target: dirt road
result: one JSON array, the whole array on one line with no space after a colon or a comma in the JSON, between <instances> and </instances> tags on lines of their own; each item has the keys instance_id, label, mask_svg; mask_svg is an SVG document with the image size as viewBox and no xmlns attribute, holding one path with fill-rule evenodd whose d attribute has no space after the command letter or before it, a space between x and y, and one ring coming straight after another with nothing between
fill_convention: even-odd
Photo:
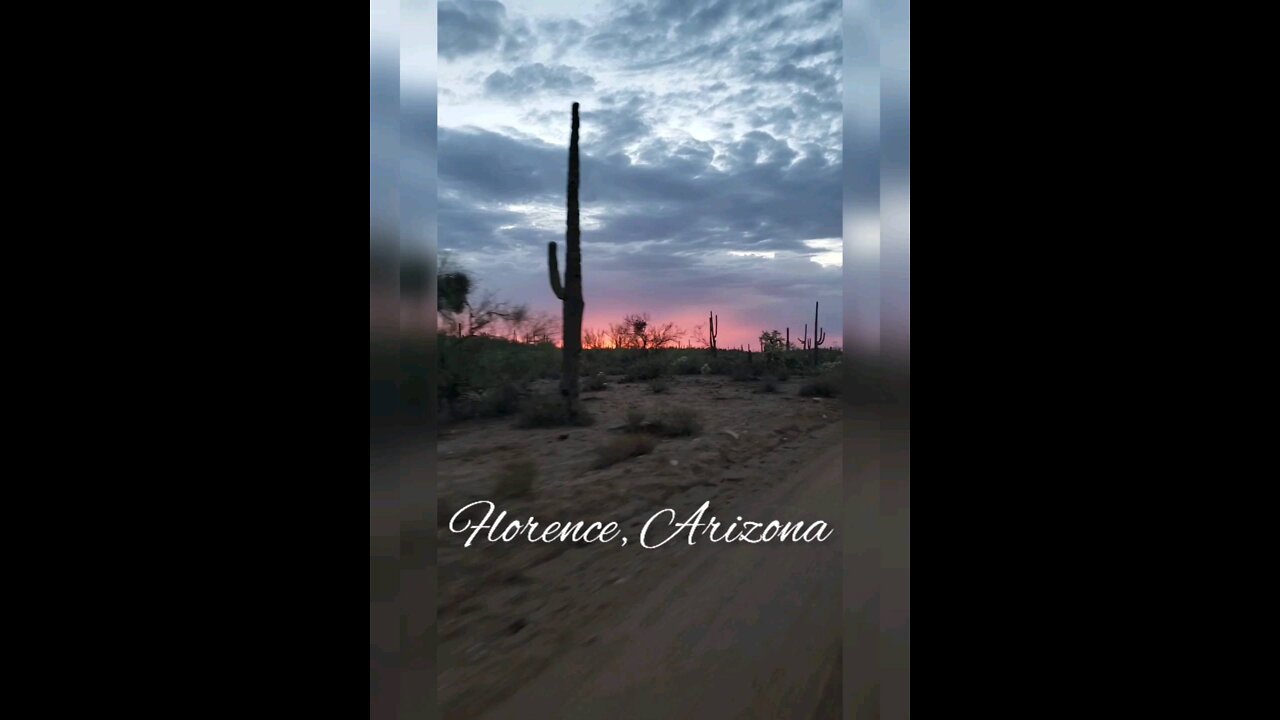
<instances>
[{"instance_id":1,"label":"dirt road","mask_svg":"<svg viewBox=\"0 0 1280 720\"><path fill-rule=\"evenodd\" d=\"M595 632L593 641L570 651L483 717L493 720L539 718L581 719L754 718L840 718L841 598L841 446L835 433L827 449L788 481L742 505L713 506L716 516L764 521L823 520L837 531L822 543L711 543L700 537L692 548L682 535L678 552L685 554L678 569L657 581L655 587L635 587L636 596L618 622Z\"/></svg>"}]
</instances>

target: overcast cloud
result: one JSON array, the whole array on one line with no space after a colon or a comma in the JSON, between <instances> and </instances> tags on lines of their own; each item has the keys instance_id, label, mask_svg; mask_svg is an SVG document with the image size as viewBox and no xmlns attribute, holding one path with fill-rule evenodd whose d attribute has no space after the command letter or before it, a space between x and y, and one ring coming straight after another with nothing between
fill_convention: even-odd
<instances>
[{"instance_id":1,"label":"overcast cloud","mask_svg":"<svg viewBox=\"0 0 1280 720\"><path fill-rule=\"evenodd\" d=\"M474 273L481 287L538 310L560 311L547 281L546 242L563 242L570 105L581 102L583 262L587 328L601 327L632 311L647 311L658 321L672 320L690 328L714 309L722 319L719 345L754 343L761 330L791 327L793 337L813 318L813 302L820 301L829 344L840 344L842 183L860 181L842 169L843 54L841 5L838 0L645 0L608 4L465 0L439 3L438 246Z\"/></svg>"}]
</instances>

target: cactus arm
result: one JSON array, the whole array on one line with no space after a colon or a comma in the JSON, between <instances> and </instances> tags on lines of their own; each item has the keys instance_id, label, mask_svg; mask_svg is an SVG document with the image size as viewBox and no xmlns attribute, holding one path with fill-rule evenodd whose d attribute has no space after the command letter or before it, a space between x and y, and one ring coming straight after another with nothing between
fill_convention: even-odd
<instances>
[{"instance_id":1,"label":"cactus arm","mask_svg":"<svg viewBox=\"0 0 1280 720\"><path fill-rule=\"evenodd\" d=\"M818 319L819 303L815 301L815 314L813 342L813 364L816 369L818 362L818 349L822 344L825 339L825 334L818 324Z\"/></svg>"},{"instance_id":2,"label":"cactus arm","mask_svg":"<svg viewBox=\"0 0 1280 720\"><path fill-rule=\"evenodd\" d=\"M557 298L563 301L565 297L563 288L561 283L557 257L557 245L555 241L551 241L548 245L548 262L551 286L554 293Z\"/></svg>"}]
</instances>

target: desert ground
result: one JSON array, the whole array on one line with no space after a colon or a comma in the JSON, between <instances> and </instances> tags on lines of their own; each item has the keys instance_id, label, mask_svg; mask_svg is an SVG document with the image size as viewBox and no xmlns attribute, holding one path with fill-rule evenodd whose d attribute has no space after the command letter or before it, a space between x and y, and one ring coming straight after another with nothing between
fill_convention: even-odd
<instances>
[{"instance_id":1,"label":"desert ground","mask_svg":"<svg viewBox=\"0 0 1280 720\"><path fill-rule=\"evenodd\" d=\"M725 375L672 376L659 394L646 382L625 383L613 374L601 390L582 393L582 402L595 421L588 427L520 428L511 416L469 420L442 427L438 440L438 698L445 717L677 717L695 711L699 717L823 717L838 705L838 621L839 535L824 543L728 544L686 541L687 534L657 549L642 549L637 542L640 526L659 509L673 508L682 521L706 500L719 519L823 521L839 527L840 401L799 395L802 376L781 382L736 381ZM491 500L511 518L551 521L618 522L631 544L490 543L481 535L470 548L446 526L456 510L475 500ZM638 431L655 442L650 452L600 467L598 448ZM696 411L696 433L672 438L650 432L644 423L676 408ZM513 466L537 469L526 491L509 493L502 479ZM718 675L724 695L740 705L717 704L715 687L695 691L709 671ZM680 707L635 702L658 689ZM759 663L760 653L778 657L775 663ZM772 677L752 676L771 667ZM677 689L677 676L690 681Z\"/></svg>"}]
</instances>

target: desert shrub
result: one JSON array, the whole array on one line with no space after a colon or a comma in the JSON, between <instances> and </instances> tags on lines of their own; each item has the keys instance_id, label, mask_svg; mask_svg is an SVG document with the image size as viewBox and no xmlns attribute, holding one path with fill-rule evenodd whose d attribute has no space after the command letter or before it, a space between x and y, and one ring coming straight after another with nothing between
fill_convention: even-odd
<instances>
[{"instance_id":1,"label":"desert shrub","mask_svg":"<svg viewBox=\"0 0 1280 720\"><path fill-rule=\"evenodd\" d=\"M839 396L841 387L839 375L834 372L828 372L805 381L799 389L799 395L805 397L822 397L833 398Z\"/></svg>"},{"instance_id":2,"label":"desert shrub","mask_svg":"<svg viewBox=\"0 0 1280 720\"><path fill-rule=\"evenodd\" d=\"M757 388L756 392L761 393L776 393L778 389L777 386L777 381L771 377L766 377L759 388Z\"/></svg>"},{"instance_id":3,"label":"desert shrub","mask_svg":"<svg viewBox=\"0 0 1280 720\"><path fill-rule=\"evenodd\" d=\"M482 394L468 390L450 399L444 405L444 409L448 411L444 416L450 421L459 421L471 419L480 416Z\"/></svg>"},{"instance_id":4,"label":"desert shrub","mask_svg":"<svg viewBox=\"0 0 1280 720\"><path fill-rule=\"evenodd\" d=\"M501 469L497 478L494 493L495 497L500 499L524 497L532 492L534 482L537 476L537 467L532 460L518 460L504 465Z\"/></svg>"},{"instance_id":5,"label":"desert shrub","mask_svg":"<svg viewBox=\"0 0 1280 720\"><path fill-rule=\"evenodd\" d=\"M624 382L646 381L661 377L666 373L667 368L665 363L657 358L645 358L632 363L627 369L624 378Z\"/></svg>"},{"instance_id":6,"label":"desert shrub","mask_svg":"<svg viewBox=\"0 0 1280 720\"><path fill-rule=\"evenodd\" d=\"M699 373L701 366L695 359L688 355L681 355L677 360L672 363L671 368L672 373L678 375L693 375Z\"/></svg>"},{"instance_id":7,"label":"desert shrub","mask_svg":"<svg viewBox=\"0 0 1280 720\"><path fill-rule=\"evenodd\" d=\"M633 359L628 355L627 351L611 349L599 349L595 350L584 350L582 356L582 374L589 374L603 373L607 375L623 373Z\"/></svg>"},{"instance_id":8,"label":"desert shrub","mask_svg":"<svg viewBox=\"0 0 1280 720\"><path fill-rule=\"evenodd\" d=\"M650 423L649 429L656 434L665 437L676 437L696 435L701 432L701 421L699 413L692 408L680 407L673 407L662 411L655 420Z\"/></svg>"},{"instance_id":9,"label":"desert shrub","mask_svg":"<svg viewBox=\"0 0 1280 720\"><path fill-rule=\"evenodd\" d=\"M732 366L734 364L722 355L707 358L704 364L709 370L706 374L727 374Z\"/></svg>"},{"instance_id":10,"label":"desert shrub","mask_svg":"<svg viewBox=\"0 0 1280 720\"><path fill-rule=\"evenodd\" d=\"M533 345L513 343L502 339L479 336L461 337L439 333L436 338L438 354L438 365L436 375L439 411L447 410L447 417L454 420L489 414L506 414L514 410L515 398L508 386L517 390L532 380L557 377L560 361L560 350L551 344Z\"/></svg>"},{"instance_id":11,"label":"desert shrub","mask_svg":"<svg viewBox=\"0 0 1280 720\"><path fill-rule=\"evenodd\" d=\"M605 389L606 385L603 374L595 374L581 377L580 382L582 391L600 391Z\"/></svg>"},{"instance_id":12,"label":"desert shrub","mask_svg":"<svg viewBox=\"0 0 1280 720\"><path fill-rule=\"evenodd\" d=\"M748 381L753 380L757 377L758 371L753 365L744 362L735 364L731 367L730 376L733 381Z\"/></svg>"},{"instance_id":13,"label":"desert shrub","mask_svg":"<svg viewBox=\"0 0 1280 720\"><path fill-rule=\"evenodd\" d=\"M528 397L521 404L519 426L525 428L552 427L568 425L591 425L591 419L584 409L580 408L577 416L572 418L567 415L563 402L558 394L542 394Z\"/></svg>"},{"instance_id":14,"label":"desert shrub","mask_svg":"<svg viewBox=\"0 0 1280 720\"><path fill-rule=\"evenodd\" d=\"M654 379L649 382L649 388L653 394L658 394L665 393L670 387L668 380L665 378L660 377Z\"/></svg>"},{"instance_id":15,"label":"desert shrub","mask_svg":"<svg viewBox=\"0 0 1280 720\"><path fill-rule=\"evenodd\" d=\"M650 453L656 446L656 440L645 434L627 434L610 440L596 449L597 457L594 467L598 469L610 466L627 459Z\"/></svg>"},{"instance_id":16,"label":"desert shrub","mask_svg":"<svg viewBox=\"0 0 1280 720\"><path fill-rule=\"evenodd\" d=\"M517 411L520 401L520 392L518 387L512 383L505 383L497 387L488 389L480 395L478 405L478 414L487 417L496 417L509 415Z\"/></svg>"},{"instance_id":17,"label":"desert shrub","mask_svg":"<svg viewBox=\"0 0 1280 720\"><path fill-rule=\"evenodd\" d=\"M639 432L643 427L645 420L644 412L637 408L630 408L627 413L626 424L627 429L632 432Z\"/></svg>"}]
</instances>

